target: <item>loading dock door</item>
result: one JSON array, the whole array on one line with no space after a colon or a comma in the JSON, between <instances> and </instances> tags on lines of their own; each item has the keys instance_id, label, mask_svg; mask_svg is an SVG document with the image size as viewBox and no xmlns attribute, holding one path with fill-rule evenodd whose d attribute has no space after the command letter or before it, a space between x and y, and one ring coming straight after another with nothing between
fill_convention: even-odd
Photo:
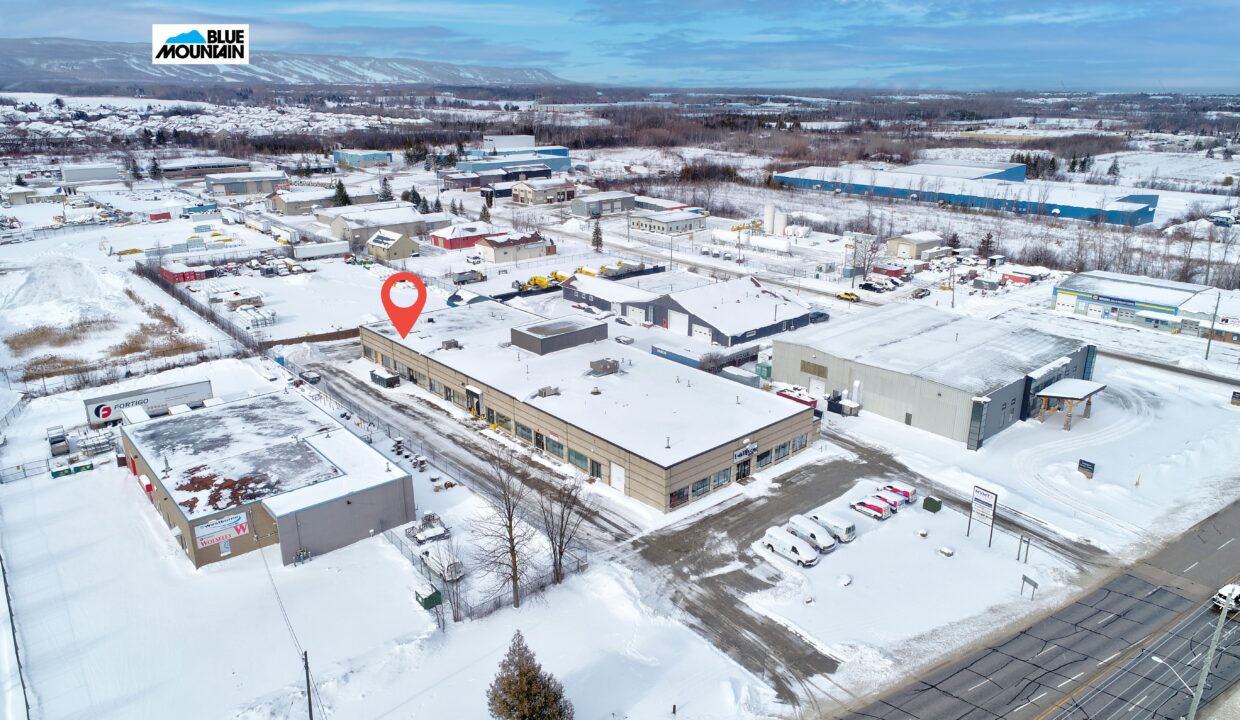
<instances>
[{"instance_id":1,"label":"loading dock door","mask_svg":"<svg viewBox=\"0 0 1240 720\"><path fill-rule=\"evenodd\" d=\"M694 324L692 326L692 336L696 338L705 340L707 342L713 342L713 333L710 327Z\"/></svg>"},{"instance_id":2,"label":"loading dock door","mask_svg":"<svg viewBox=\"0 0 1240 720\"><path fill-rule=\"evenodd\" d=\"M625 494L625 468L613 462L610 466L610 486L622 494Z\"/></svg>"},{"instance_id":3,"label":"loading dock door","mask_svg":"<svg viewBox=\"0 0 1240 720\"><path fill-rule=\"evenodd\" d=\"M811 379L809 386L809 394L816 398L826 397L827 393L825 383L823 380L815 379Z\"/></svg>"},{"instance_id":4,"label":"loading dock door","mask_svg":"<svg viewBox=\"0 0 1240 720\"><path fill-rule=\"evenodd\" d=\"M646 321L646 316L644 308L637 306L629 306L626 310L625 316L629 319L640 323Z\"/></svg>"},{"instance_id":5,"label":"loading dock door","mask_svg":"<svg viewBox=\"0 0 1240 720\"><path fill-rule=\"evenodd\" d=\"M668 328L671 332L682 335L689 335L689 319L688 314L672 310L668 310Z\"/></svg>"},{"instance_id":6,"label":"loading dock door","mask_svg":"<svg viewBox=\"0 0 1240 720\"><path fill-rule=\"evenodd\" d=\"M1056 295L1056 305L1055 309L1060 312L1069 313L1075 313L1077 305L1077 300L1074 296L1066 295Z\"/></svg>"}]
</instances>

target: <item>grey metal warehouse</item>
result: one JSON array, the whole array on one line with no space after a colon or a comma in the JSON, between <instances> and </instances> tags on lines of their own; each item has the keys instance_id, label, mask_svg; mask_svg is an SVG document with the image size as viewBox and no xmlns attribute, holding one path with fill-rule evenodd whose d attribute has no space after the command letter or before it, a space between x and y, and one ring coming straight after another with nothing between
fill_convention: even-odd
<instances>
[{"instance_id":1,"label":"grey metal warehouse","mask_svg":"<svg viewBox=\"0 0 1240 720\"><path fill-rule=\"evenodd\" d=\"M1064 378L1091 379L1097 350L1090 344L1037 331L954 314L919 305L895 304L823 325L814 326L774 339L772 380L804 386L816 398L835 395L859 404L862 409L966 444L969 449L979 449L990 438L1019 421L1038 415L1038 392Z\"/></svg>"},{"instance_id":2,"label":"grey metal warehouse","mask_svg":"<svg viewBox=\"0 0 1240 720\"><path fill-rule=\"evenodd\" d=\"M247 397L161 418L122 426L122 443L131 471L195 568L278 543L282 562L287 564L362 540L413 520L415 510L411 477L295 391Z\"/></svg>"}]
</instances>

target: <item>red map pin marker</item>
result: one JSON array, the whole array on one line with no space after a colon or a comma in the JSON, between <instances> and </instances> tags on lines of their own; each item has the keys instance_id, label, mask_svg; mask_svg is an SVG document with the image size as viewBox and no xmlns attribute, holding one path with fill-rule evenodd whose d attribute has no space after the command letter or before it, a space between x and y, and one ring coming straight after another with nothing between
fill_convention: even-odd
<instances>
[{"instance_id":1,"label":"red map pin marker","mask_svg":"<svg viewBox=\"0 0 1240 720\"><path fill-rule=\"evenodd\" d=\"M381 298L385 309L393 326L404 340L416 322L427 300L427 290L422 280L417 275L407 272L398 272L388 277L381 289ZM396 304L391 297L392 290L396 284L403 281L411 282L418 289L418 298L411 306L403 307Z\"/></svg>"}]
</instances>

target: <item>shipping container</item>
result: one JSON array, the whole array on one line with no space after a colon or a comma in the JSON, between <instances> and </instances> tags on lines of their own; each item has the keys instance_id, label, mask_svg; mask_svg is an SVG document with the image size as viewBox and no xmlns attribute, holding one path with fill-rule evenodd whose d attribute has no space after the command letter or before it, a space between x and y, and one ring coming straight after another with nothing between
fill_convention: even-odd
<instances>
[{"instance_id":1,"label":"shipping container","mask_svg":"<svg viewBox=\"0 0 1240 720\"><path fill-rule=\"evenodd\" d=\"M334 256L344 256L350 252L350 243L345 241L322 243L304 243L293 246L293 256L297 259L307 259Z\"/></svg>"}]
</instances>

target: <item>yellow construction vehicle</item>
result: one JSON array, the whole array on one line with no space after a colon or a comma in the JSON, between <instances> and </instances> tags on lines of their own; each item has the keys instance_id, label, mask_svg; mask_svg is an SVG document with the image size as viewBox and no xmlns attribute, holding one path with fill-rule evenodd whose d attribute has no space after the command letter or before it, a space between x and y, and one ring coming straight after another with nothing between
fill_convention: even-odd
<instances>
[{"instance_id":1,"label":"yellow construction vehicle","mask_svg":"<svg viewBox=\"0 0 1240 720\"><path fill-rule=\"evenodd\" d=\"M575 274L579 274L591 276L597 276L598 273L583 266L579 267L575 270Z\"/></svg>"},{"instance_id":2,"label":"yellow construction vehicle","mask_svg":"<svg viewBox=\"0 0 1240 720\"><path fill-rule=\"evenodd\" d=\"M563 283L569 277L557 271L553 271L546 277L551 281L557 284Z\"/></svg>"},{"instance_id":3,"label":"yellow construction vehicle","mask_svg":"<svg viewBox=\"0 0 1240 720\"><path fill-rule=\"evenodd\" d=\"M534 276L529 279L527 284L532 288L544 289L549 287L550 283L546 277L542 276Z\"/></svg>"}]
</instances>

